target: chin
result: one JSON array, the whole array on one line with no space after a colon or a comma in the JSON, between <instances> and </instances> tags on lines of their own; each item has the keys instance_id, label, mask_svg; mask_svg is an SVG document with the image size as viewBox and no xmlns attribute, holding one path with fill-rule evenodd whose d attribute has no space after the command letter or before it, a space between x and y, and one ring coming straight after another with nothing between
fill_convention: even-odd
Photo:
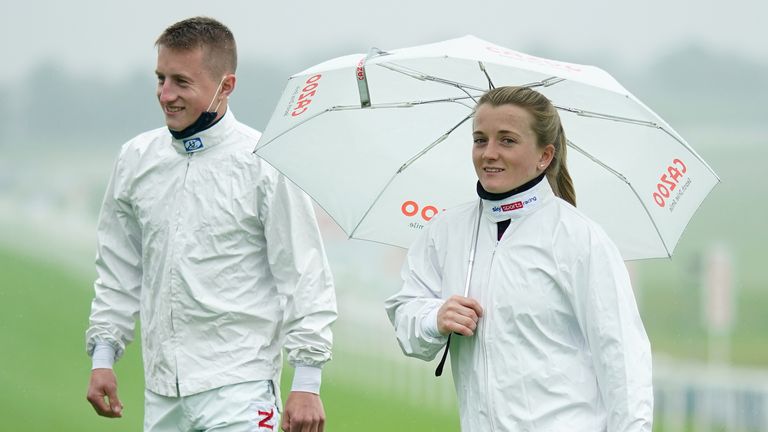
<instances>
[{"instance_id":1,"label":"chin","mask_svg":"<svg viewBox=\"0 0 768 432\"><path fill-rule=\"evenodd\" d=\"M180 125L176 122L166 122L166 126L171 130L176 131L181 131L185 129L188 126Z\"/></svg>"}]
</instances>

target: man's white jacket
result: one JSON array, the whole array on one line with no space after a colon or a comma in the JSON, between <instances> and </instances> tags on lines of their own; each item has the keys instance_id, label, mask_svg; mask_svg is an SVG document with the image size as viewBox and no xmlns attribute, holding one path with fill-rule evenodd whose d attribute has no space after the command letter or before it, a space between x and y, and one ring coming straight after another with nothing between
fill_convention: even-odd
<instances>
[{"instance_id":1,"label":"man's white jacket","mask_svg":"<svg viewBox=\"0 0 768 432\"><path fill-rule=\"evenodd\" d=\"M469 297L477 299L485 311L474 336L451 336L451 366L459 403L462 430L476 432L651 431L653 403L650 346L635 303L626 268L616 248L603 231L570 204L554 196L546 179L527 191L500 202L485 201ZM402 273L404 284L401 291L386 301L386 308L404 354L429 361L444 347L447 338L436 331L436 311L449 296L464 294L473 227L477 224L478 202L447 210L435 217L409 251ZM512 219L501 240L497 242L497 221L501 212Z\"/></svg>"},{"instance_id":2,"label":"man's white jacket","mask_svg":"<svg viewBox=\"0 0 768 432\"><path fill-rule=\"evenodd\" d=\"M261 134L239 122L228 112L212 127L186 140L174 140L165 127L136 136L122 147L104 199L98 224L95 293L86 338L89 355L97 342L111 344L119 359L126 345L133 340L135 319L140 318L146 388L160 395L183 396L239 382L277 379L280 373L283 342L292 365L320 367L331 357L332 336L330 326L337 316L333 283L311 203L307 196L252 152Z\"/></svg>"}]
</instances>

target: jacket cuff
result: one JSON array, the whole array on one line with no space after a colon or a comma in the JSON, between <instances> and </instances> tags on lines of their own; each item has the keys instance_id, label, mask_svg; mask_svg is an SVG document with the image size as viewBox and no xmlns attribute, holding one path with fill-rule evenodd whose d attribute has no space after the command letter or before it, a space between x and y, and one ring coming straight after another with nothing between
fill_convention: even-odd
<instances>
[{"instance_id":1,"label":"jacket cuff","mask_svg":"<svg viewBox=\"0 0 768 432\"><path fill-rule=\"evenodd\" d=\"M92 369L104 368L108 369L112 369L115 361L115 355L116 353L114 348L109 342L100 341L95 344L92 356Z\"/></svg>"},{"instance_id":2,"label":"jacket cuff","mask_svg":"<svg viewBox=\"0 0 768 432\"><path fill-rule=\"evenodd\" d=\"M428 313L424 315L420 321L420 329L422 334L428 338L436 339L440 339L444 337L439 331L437 323L437 314L439 310L440 306L432 308Z\"/></svg>"},{"instance_id":3,"label":"jacket cuff","mask_svg":"<svg viewBox=\"0 0 768 432\"><path fill-rule=\"evenodd\" d=\"M319 394L320 390L322 369L318 367L306 366L296 366L295 369L291 391L298 391Z\"/></svg>"}]
</instances>

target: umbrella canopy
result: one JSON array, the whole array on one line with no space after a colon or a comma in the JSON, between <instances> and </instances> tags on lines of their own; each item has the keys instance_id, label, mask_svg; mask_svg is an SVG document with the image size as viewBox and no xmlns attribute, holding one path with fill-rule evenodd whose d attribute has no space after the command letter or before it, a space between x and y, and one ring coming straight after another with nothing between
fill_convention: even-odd
<instances>
[{"instance_id":1,"label":"umbrella canopy","mask_svg":"<svg viewBox=\"0 0 768 432\"><path fill-rule=\"evenodd\" d=\"M620 85L613 77L597 67L561 62L528 55L469 36L438 43L384 52L374 49L368 54L351 55L330 60L291 77L255 151L310 195L350 237L406 247L435 214L458 204L477 199L475 188L477 178L471 160L473 111L477 99L490 88L508 85L529 86L546 95L558 109L569 146L567 163L575 186L578 207L606 230L627 260L670 256L690 218L719 179L712 170L668 124Z\"/></svg>"}]
</instances>

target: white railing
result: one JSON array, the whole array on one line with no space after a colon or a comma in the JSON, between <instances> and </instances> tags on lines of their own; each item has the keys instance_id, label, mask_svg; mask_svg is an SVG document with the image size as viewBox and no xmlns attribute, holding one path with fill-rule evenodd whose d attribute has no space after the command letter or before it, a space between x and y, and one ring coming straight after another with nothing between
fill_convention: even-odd
<instances>
[{"instance_id":1,"label":"white railing","mask_svg":"<svg viewBox=\"0 0 768 432\"><path fill-rule=\"evenodd\" d=\"M723 431L732 432L747 432L768 431L768 370L739 368L723 365L713 365L675 360L656 354L654 362L655 412L656 430L667 432L680 432L684 431L707 432Z\"/></svg>"}]
</instances>

